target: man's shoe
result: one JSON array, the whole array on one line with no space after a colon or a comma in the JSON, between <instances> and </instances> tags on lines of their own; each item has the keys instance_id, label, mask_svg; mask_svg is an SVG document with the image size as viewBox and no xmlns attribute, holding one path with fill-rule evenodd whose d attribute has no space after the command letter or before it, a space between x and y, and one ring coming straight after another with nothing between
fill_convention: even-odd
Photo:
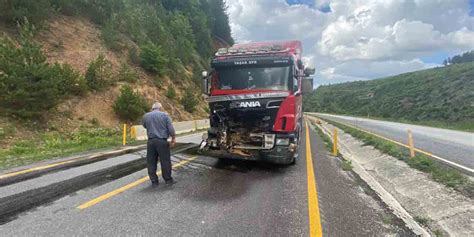
<instances>
[{"instance_id":1,"label":"man's shoe","mask_svg":"<svg viewBox=\"0 0 474 237\"><path fill-rule=\"evenodd\" d=\"M151 187L154 188L158 187L159 185L159 183L157 182L152 182Z\"/></svg>"},{"instance_id":2,"label":"man's shoe","mask_svg":"<svg viewBox=\"0 0 474 237\"><path fill-rule=\"evenodd\" d=\"M168 186L170 186L176 183L177 182L173 179L165 181L165 184Z\"/></svg>"}]
</instances>

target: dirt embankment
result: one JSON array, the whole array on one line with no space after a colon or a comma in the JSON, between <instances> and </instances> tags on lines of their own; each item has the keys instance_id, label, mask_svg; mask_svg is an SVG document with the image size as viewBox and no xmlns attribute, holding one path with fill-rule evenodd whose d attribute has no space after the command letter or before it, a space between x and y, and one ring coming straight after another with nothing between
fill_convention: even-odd
<instances>
[{"instance_id":1,"label":"dirt embankment","mask_svg":"<svg viewBox=\"0 0 474 237\"><path fill-rule=\"evenodd\" d=\"M165 111L169 113L174 121L183 121L208 117L205 109L206 103L200 96L199 87L191 81L192 75L192 68L187 68L187 78L177 78L159 77L144 71L141 67L130 62L127 48L120 51L112 51L105 46L101 38L101 31L99 27L86 18L75 16L58 16L49 20L36 36L35 40L41 44L49 62L67 63L84 75L90 62L96 58L102 52L111 63L114 74L118 72L122 64L126 63L137 71L140 79L135 83L129 85L145 97L150 104L157 100L162 103ZM5 147L10 145L19 140L28 139L37 135L44 129L65 132L75 130L85 124L106 127L119 127L121 122L114 112L112 106L115 100L120 95L120 86L130 83L122 82L116 82L111 86L102 91L96 92L89 92L83 96L72 97L58 105L56 109L49 113L48 121L39 123L19 122L6 117L0 117L0 127L6 132L6 139L1 139L0 146ZM186 88L192 88L196 93L199 103L194 113L187 113L179 101ZM0 33L14 37L18 36L14 28L0 24ZM176 99L170 99L165 96L168 86L173 86L176 92ZM139 47L133 41L122 35L122 40L127 47Z\"/></svg>"},{"instance_id":2,"label":"dirt embankment","mask_svg":"<svg viewBox=\"0 0 474 237\"><path fill-rule=\"evenodd\" d=\"M185 88L191 87L196 90L200 89L190 81L181 79L170 80L168 77L158 78L161 82L158 88L152 80L156 80L156 75L152 75L146 72L140 67L129 62L128 51L115 52L110 50L105 47L101 39L101 30L87 18L65 16L61 16L53 19L48 22L48 27L37 35L37 40L43 45L43 49L50 62L68 63L83 74L86 72L88 64L97 57L98 54L103 53L112 65L112 70L116 73L119 69L122 63L127 63L138 72L140 79L137 83L133 84L133 88L140 92L151 104L154 101L159 101L163 104L164 108L172 117L175 121L183 121L198 118L206 117L205 106L205 102L201 100L196 112L192 114L185 111L177 99L171 100L165 96L166 90L171 84L175 87L178 99L183 94ZM112 106L114 101L119 94L119 89L124 83L118 81L115 85L101 92L92 92L83 97L72 98L58 106L58 111L62 114L68 114L67 119L72 123L79 121L90 121L94 120L98 121L101 125L109 127L117 126L120 122L118 118L113 111ZM123 38L127 45L135 47L134 43L126 38ZM173 81L179 81L179 83L173 83Z\"/></svg>"}]
</instances>

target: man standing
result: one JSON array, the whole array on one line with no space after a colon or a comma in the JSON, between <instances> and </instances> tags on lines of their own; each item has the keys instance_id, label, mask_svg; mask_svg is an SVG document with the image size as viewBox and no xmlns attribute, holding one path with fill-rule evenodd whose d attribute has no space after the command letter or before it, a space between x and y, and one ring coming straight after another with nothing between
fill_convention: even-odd
<instances>
[{"instance_id":1,"label":"man standing","mask_svg":"<svg viewBox=\"0 0 474 237\"><path fill-rule=\"evenodd\" d=\"M158 177L156 173L157 167L157 162L158 156L160 161L163 179L167 185L173 185L175 182L171 176L172 168L170 157L170 147L174 147L175 143L175 131L168 114L160 111L162 107L161 103L157 102L153 104L151 112L145 114L143 118L143 125L147 132L148 139L147 146L147 156L146 154L147 162L148 174L153 187L158 186ZM172 139L170 143L166 140L171 136Z\"/></svg>"}]
</instances>

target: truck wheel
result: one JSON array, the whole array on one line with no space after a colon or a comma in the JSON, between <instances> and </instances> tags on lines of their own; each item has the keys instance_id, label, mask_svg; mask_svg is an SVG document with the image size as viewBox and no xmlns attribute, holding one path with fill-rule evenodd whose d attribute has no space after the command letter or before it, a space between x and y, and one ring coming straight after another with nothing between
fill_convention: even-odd
<instances>
[{"instance_id":1,"label":"truck wheel","mask_svg":"<svg viewBox=\"0 0 474 237\"><path fill-rule=\"evenodd\" d=\"M296 137L295 139L298 141L296 143L299 147L301 139L300 138L301 132L301 128L302 127L298 126Z\"/></svg>"},{"instance_id":2,"label":"truck wheel","mask_svg":"<svg viewBox=\"0 0 474 237\"><path fill-rule=\"evenodd\" d=\"M289 165L294 166L296 163L296 159L294 156L292 160L290 164L289 162Z\"/></svg>"},{"instance_id":3,"label":"truck wheel","mask_svg":"<svg viewBox=\"0 0 474 237\"><path fill-rule=\"evenodd\" d=\"M296 159L298 155L297 153L289 155L291 156L291 160L290 163L287 164L292 166L296 164Z\"/></svg>"}]
</instances>

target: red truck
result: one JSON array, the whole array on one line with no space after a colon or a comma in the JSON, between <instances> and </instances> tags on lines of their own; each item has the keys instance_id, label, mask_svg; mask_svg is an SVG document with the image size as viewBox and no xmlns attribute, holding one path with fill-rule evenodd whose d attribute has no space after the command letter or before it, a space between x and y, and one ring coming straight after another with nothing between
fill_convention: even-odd
<instances>
[{"instance_id":1,"label":"red truck","mask_svg":"<svg viewBox=\"0 0 474 237\"><path fill-rule=\"evenodd\" d=\"M302 48L300 41L285 41L281 42L260 42L235 45L229 48L220 48L211 61L211 72L203 71L203 93L207 95L210 109L210 127L201 144L201 148L221 158L227 158L253 160L258 160L281 164L294 164L297 157L299 140L302 128L302 92L312 91L312 80L309 76L314 73L314 69L305 68L301 60Z\"/></svg>"}]
</instances>

